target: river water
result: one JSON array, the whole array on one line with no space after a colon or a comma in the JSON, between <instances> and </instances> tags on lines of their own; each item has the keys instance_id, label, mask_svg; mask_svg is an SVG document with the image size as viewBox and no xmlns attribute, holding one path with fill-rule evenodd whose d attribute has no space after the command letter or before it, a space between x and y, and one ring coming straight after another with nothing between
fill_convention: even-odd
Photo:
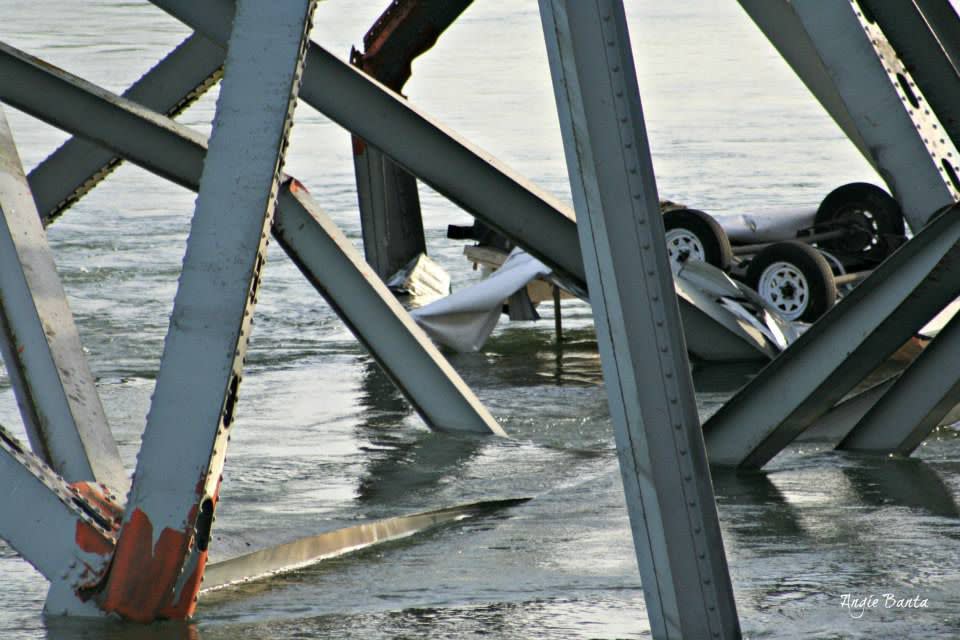
<instances>
[{"instance_id":1,"label":"river water","mask_svg":"<svg viewBox=\"0 0 960 640\"><path fill-rule=\"evenodd\" d=\"M534 500L499 514L465 522L269 581L204 597L192 624L133 625L43 618L46 582L0 542L0 638L275 638L346 637L642 638L650 635L627 519L589 309L584 303L565 302L566 341L555 345L549 308L542 323L502 323L483 352L449 358L513 438L460 438L429 433L351 335L281 251L271 246L215 527L214 550L250 548L372 519L492 497L532 496ZM960 634L960 525L955 497L960 489L960 441L951 429L932 436L911 461L896 461L840 454L813 445L793 446L754 476L716 476L718 506L741 621L747 638L949 637ZM649 0L627 3L660 195L718 213L815 204L842 182L877 179L737 6L728 0L670 3ZM49 229L49 237L122 454L132 470L155 377L194 199L193 194L126 165ZM470 9L416 65L406 92L415 103L564 200L569 189L535 1L483 0ZM183 27L146 3L115 0L0 0L0 39L119 93L187 34ZM359 226L348 137L338 126L301 104L286 165L359 246ZM344 58L387 3L329 0L318 8L313 38ZM421 185L429 249L459 287L475 279L459 243L446 240L444 227L470 218ZM695 370L700 408L706 417L752 373L751 367L713 367ZM25 165L32 167L65 138L59 132L7 108ZM9 380L0 375L0 422L23 436ZM215 101L211 93L180 119L207 132ZM886 594L925 600L925 608L886 608ZM859 611L842 606L847 598L878 597L879 604Z\"/></svg>"}]
</instances>

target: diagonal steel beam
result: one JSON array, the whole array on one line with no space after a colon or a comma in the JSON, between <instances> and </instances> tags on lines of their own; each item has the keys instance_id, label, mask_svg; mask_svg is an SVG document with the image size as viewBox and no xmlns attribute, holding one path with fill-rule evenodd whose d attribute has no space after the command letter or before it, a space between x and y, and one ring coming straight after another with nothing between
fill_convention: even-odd
<instances>
[{"instance_id":1,"label":"diagonal steel beam","mask_svg":"<svg viewBox=\"0 0 960 640\"><path fill-rule=\"evenodd\" d=\"M273 232L293 260L388 373L431 429L503 434L502 429L450 365L338 230L333 222L303 192L294 199L284 197L277 212ZM198 188L206 146L205 137L184 126L50 66L5 44L0 42L0 74L12 81L0 85L0 99L57 127L90 140L156 174L194 191ZM331 253L319 252L303 240L308 236L327 247ZM449 389L452 395L439 394L438 389ZM341 274L333 279L328 273Z\"/></svg>"},{"instance_id":2,"label":"diagonal steel beam","mask_svg":"<svg viewBox=\"0 0 960 640\"><path fill-rule=\"evenodd\" d=\"M960 144L960 69L950 57L925 17L914 1L891 2L882 0L858 0L869 22L875 22L880 28L916 83L928 103L922 107L932 109L955 146ZM954 13L953 23L960 23Z\"/></svg>"},{"instance_id":3,"label":"diagonal steel beam","mask_svg":"<svg viewBox=\"0 0 960 640\"><path fill-rule=\"evenodd\" d=\"M927 347L893 384L890 388L856 425L836 448L840 449L910 455L952 409L960 403L960 374L956 365L960 360L960 315L957 315L944 327Z\"/></svg>"},{"instance_id":4,"label":"diagonal steel beam","mask_svg":"<svg viewBox=\"0 0 960 640\"><path fill-rule=\"evenodd\" d=\"M580 220L578 225L621 472L651 630L654 638L740 638L740 631L684 341L633 60L633 55L622 0L540 0L540 9L574 203Z\"/></svg>"},{"instance_id":5,"label":"diagonal steel beam","mask_svg":"<svg viewBox=\"0 0 960 640\"><path fill-rule=\"evenodd\" d=\"M173 117L182 112L220 79L224 50L200 35L193 34L177 47L121 95L158 113ZM89 141L76 137L67 141L31 171L28 177L41 219L45 227L108 176L123 161L119 156Z\"/></svg>"},{"instance_id":6,"label":"diagonal steel beam","mask_svg":"<svg viewBox=\"0 0 960 640\"><path fill-rule=\"evenodd\" d=\"M760 468L829 409L935 315L960 294L960 205L943 209L917 236L904 245L725 404L703 427L711 464Z\"/></svg>"},{"instance_id":7,"label":"diagonal steel beam","mask_svg":"<svg viewBox=\"0 0 960 640\"><path fill-rule=\"evenodd\" d=\"M181 619L192 615L205 565L230 431L234 421L243 366L281 174L314 8L317 0L292 0L281 3L240 0L232 26L222 85L172 315L133 483L111 571L98 601L103 609L143 623L162 617Z\"/></svg>"},{"instance_id":8,"label":"diagonal steel beam","mask_svg":"<svg viewBox=\"0 0 960 640\"><path fill-rule=\"evenodd\" d=\"M57 472L70 481L98 481L124 492L128 485L127 476L101 404L60 279L31 195L6 117L0 107L0 351L10 376L26 430L34 451Z\"/></svg>"},{"instance_id":9,"label":"diagonal steel beam","mask_svg":"<svg viewBox=\"0 0 960 640\"><path fill-rule=\"evenodd\" d=\"M925 99L879 27L867 20L857 0L839 1L739 0L740 4L810 90L887 183L903 209L905 218L914 232L918 232L937 209L958 200L960 184L949 176L958 172L956 147L950 139L941 135L942 127L933 111L918 106Z\"/></svg>"},{"instance_id":10,"label":"diagonal steel beam","mask_svg":"<svg viewBox=\"0 0 960 640\"><path fill-rule=\"evenodd\" d=\"M305 102L388 155L418 178L468 212L515 242L584 292L586 279L580 252L574 214L571 210L489 155L473 146L413 107L405 100L316 44L311 42L300 96ZM215 42L226 43L233 0L210 0L200 3L184 0L150 0L156 5Z\"/></svg>"},{"instance_id":11,"label":"diagonal steel beam","mask_svg":"<svg viewBox=\"0 0 960 640\"><path fill-rule=\"evenodd\" d=\"M105 573L113 554L116 534L116 524L110 514L104 512L35 456L30 454L7 430L0 426L0 483L5 489L0 495L0 507L5 515L0 521L0 536L51 583L51 594L46 609L48 613L97 615L97 609L83 592L92 589Z\"/></svg>"},{"instance_id":12,"label":"diagonal steel beam","mask_svg":"<svg viewBox=\"0 0 960 640\"><path fill-rule=\"evenodd\" d=\"M350 241L327 215L322 212L303 189L290 182L281 191L279 212L274 222L274 236L301 271L327 299L354 334L360 338L383 369L432 428L440 430L483 432L507 435L433 344L357 252Z\"/></svg>"}]
</instances>

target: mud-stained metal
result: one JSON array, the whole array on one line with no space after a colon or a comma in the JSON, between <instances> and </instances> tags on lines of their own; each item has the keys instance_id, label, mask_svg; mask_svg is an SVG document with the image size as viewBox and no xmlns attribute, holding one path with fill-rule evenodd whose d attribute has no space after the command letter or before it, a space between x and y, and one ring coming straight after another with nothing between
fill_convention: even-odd
<instances>
[{"instance_id":1,"label":"mud-stained metal","mask_svg":"<svg viewBox=\"0 0 960 640\"><path fill-rule=\"evenodd\" d=\"M441 525L458 522L524 503L530 498L500 499L459 505L376 521L314 535L209 565L204 578L202 592L214 590L304 568L322 561L414 535Z\"/></svg>"},{"instance_id":2,"label":"mud-stained metal","mask_svg":"<svg viewBox=\"0 0 960 640\"><path fill-rule=\"evenodd\" d=\"M0 507L6 515L0 519L0 536L52 584L45 611L53 614L98 615L98 610L90 599L108 567L112 557L122 511L109 489L81 483L71 485L22 445L10 432L0 426L0 483L10 489L3 492Z\"/></svg>"},{"instance_id":3,"label":"mud-stained metal","mask_svg":"<svg viewBox=\"0 0 960 640\"><path fill-rule=\"evenodd\" d=\"M806 85L886 182L903 209L905 218L914 232L918 232L936 209L957 201L960 190L950 178L944 164L956 162L959 157L952 141L943 135L943 129L932 110L913 106L926 100L878 26L865 18L859 4L854 0L790 2L786 0L739 0L741 5Z\"/></svg>"},{"instance_id":4,"label":"mud-stained metal","mask_svg":"<svg viewBox=\"0 0 960 640\"><path fill-rule=\"evenodd\" d=\"M740 630L697 409L660 209L622 0L540 0L540 9L583 252L605 382L635 546L652 633L655 638L740 638Z\"/></svg>"},{"instance_id":5,"label":"mud-stained metal","mask_svg":"<svg viewBox=\"0 0 960 640\"><path fill-rule=\"evenodd\" d=\"M121 95L126 98L161 114L174 117L186 109L221 78L224 50L196 34L190 36ZM28 176L40 216L45 226L50 224L69 207L105 179L122 162L121 158L89 141L79 138L71 138L32 170Z\"/></svg>"},{"instance_id":6,"label":"mud-stained metal","mask_svg":"<svg viewBox=\"0 0 960 640\"><path fill-rule=\"evenodd\" d=\"M360 138L353 136L353 153L365 254L367 260L377 274L385 280L401 269L417 256L426 252L426 247L416 179L376 148ZM353 49L350 56L351 64L399 94L410 75L412 60L432 47L445 29L471 4L473 0L394 0L365 35L363 52Z\"/></svg>"},{"instance_id":7,"label":"mud-stained metal","mask_svg":"<svg viewBox=\"0 0 960 640\"><path fill-rule=\"evenodd\" d=\"M943 209L920 233L903 246L745 386L705 423L704 431L711 464L760 468L835 404L960 293L960 205Z\"/></svg>"},{"instance_id":8,"label":"mud-stained metal","mask_svg":"<svg viewBox=\"0 0 960 640\"><path fill-rule=\"evenodd\" d=\"M883 396L866 414L837 447L841 449L908 455L919 446L950 411L960 403L960 315L956 315L941 331Z\"/></svg>"},{"instance_id":9,"label":"mud-stained metal","mask_svg":"<svg viewBox=\"0 0 960 640\"><path fill-rule=\"evenodd\" d=\"M222 85L172 315L131 492L110 573L97 603L105 610L132 620L147 622L162 617L180 619L192 616L205 565L230 430L234 426L244 359L265 258L267 241L304 60L315 0L265 4L255 0L240 0L233 22Z\"/></svg>"},{"instance_id":10,"label":"mud-stained metal","mask_svg":"<svg viewBox=\"0 0 960 640\"><path fill-rule=\"evenodd\" d=\"M100 481L124 492L128 486L128 480L102 406L78 333L5 116L0 107L0 348L32 448L38 456L69 481Z\"/></svg>"},{"instance_id":11,"label":"mud-stained metal","mask_svg":"<svg viewBox=\"0 0 960 640\"><path fill-rule=\"evenodd\" d=\"M379 362L432 430L504 434L502 429L433 344L359 256L353 246L312 200L305 189L300 188L295 199L283 197L275 214L273 232L286 228L288 239L280 238L281 246ZM199 133L63 72L45 67L42 62L0 42L0 70L16 81L0 86L0 96L30 114L78 136L94 140L106 148L144 168L194 191L198 188L207 143ZM316 251L307 236L329 250ZM453 396L438 395L436 389L451 389ZM361 309L359 318L352 315L353 309Z\"/></svg>"}]
</instances>

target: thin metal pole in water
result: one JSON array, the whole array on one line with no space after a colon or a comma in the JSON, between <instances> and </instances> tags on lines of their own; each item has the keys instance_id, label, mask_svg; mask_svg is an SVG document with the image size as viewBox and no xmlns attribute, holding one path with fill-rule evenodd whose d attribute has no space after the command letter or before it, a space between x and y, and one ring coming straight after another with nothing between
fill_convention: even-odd
<instances>
[{"instance_id":1,"label":"thin metal pole in water","mask_svg":"<svg viewBox=\"0 0 960 640\"><path fill-rule=\"evenodd\" d=\"M562 318L561 295L561 291L558 286L554 285L552 289L554 310L555 330L557 344L561 343L563 338L562 331Z\"/></svg>"},{"instance_id":2,"label":"thin metal pole in water","mask_svg":"<svg viewBox=\"0 0 960 640\"><path fill-rule=\"evenodd\" d=\"M655 638L739 638L740 632L675 294L623 6L619 0L539 0L575 207L581 246L626 497L651 628Z\"/></svg>"}]
</instances>

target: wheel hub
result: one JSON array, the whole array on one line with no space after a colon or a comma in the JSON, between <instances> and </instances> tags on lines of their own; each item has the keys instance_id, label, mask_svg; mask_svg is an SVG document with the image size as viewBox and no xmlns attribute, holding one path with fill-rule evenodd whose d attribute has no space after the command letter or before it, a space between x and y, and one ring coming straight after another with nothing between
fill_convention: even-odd
<instances>
[{"instance_id":1,"label":"wheel hub","mask_svg":"<svg viewBox=\"0 0 960 640\"><path fill-rule=\"evenodd\" d=\"M758 293L781 313L787 320L795 320L801 317L808 307L810 297L809 284L806 277L795 265L785 262L776 262L767 267L761 275L758 285Z\"/></svg>"},{"instance_id":2,"label":"wheel hub","mask_svg":"<svg viewBox=\"0 0 960 640\"><path fill-rule=\"evenodd\" d=\"M702 261L706 261L705 250L703 245L699 238L693 233L687 229L677 228L666 232L665 236L667 243L668 255L671 261L678 264L682 264L688 260Z\"/></svg>"}]
</instances>

